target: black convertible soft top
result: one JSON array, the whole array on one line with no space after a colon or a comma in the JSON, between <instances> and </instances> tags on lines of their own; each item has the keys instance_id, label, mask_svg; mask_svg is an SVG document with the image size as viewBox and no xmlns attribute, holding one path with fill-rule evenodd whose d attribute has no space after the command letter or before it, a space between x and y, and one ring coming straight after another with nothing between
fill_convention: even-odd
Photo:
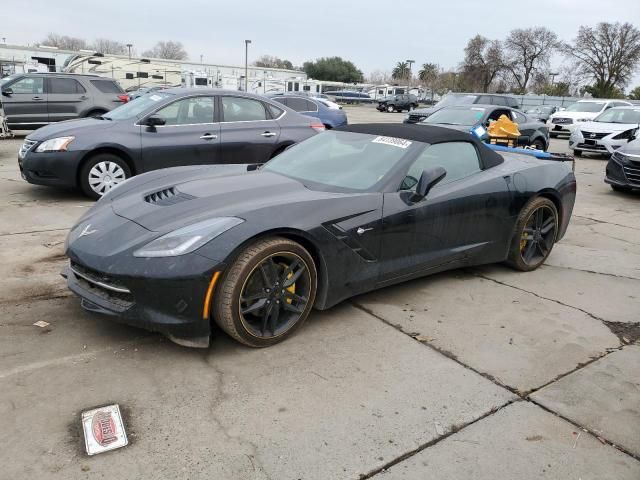
<instances>
[{"instance_id":1,"label":"black convertible soft top","mask_svg":"<svg viewBox=\"0 0 640 480\"><path fill-rule=\"evenodd\" d=\"M479 154L483 170L500 164L504 162L504 158L498 153L488 148L474 136L468 133L453 129L430 125L405 124L389 123L370 123L366 124L356 124L344 126L334 129L338 131L342 131L399 138L430 144L461 141L474 143Z\"/></svg>"}]
</instances>

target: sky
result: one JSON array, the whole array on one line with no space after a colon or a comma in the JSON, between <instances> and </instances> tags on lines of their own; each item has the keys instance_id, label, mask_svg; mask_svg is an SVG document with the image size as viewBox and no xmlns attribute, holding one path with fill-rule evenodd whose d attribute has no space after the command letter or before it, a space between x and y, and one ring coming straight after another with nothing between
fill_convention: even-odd
<instances>
[{"instance_id":1,"label":"sky","mask_svg":"<svg viewBox=\"0 0 640 480\"><path fill-rule=\"evenodd\" d=\"M84 0L0 0L0 38L6 38L6 43L16 45L36 44L50 32L88 39L108 38L132 44L139 54L159 40L177 40L183 43L192 60L198 60L202 54L205 63L244 65L244 39L251 39L249 61L267 53L290 61L295 65L324 56L339 56L352 61L366 74L376 70L390 71L398 60L415 59L417 66L427 62L436 63L446 69L455 68L463 58L463 50L468 40L478 33L492 39L503 39L511 29L546 26L568 42L575 37L580 25L594 25L602 21L628 21L640 28L640 0L539 0L523 2L500 0L443 0L435 2L428 0L309 1L245 0L238 1L192 0L112 0L106 1ZM637 71L630 86L640 85L640 71ZM556 68L561 61L558 56L554 61Z\"/></svg>"}]
</instances>

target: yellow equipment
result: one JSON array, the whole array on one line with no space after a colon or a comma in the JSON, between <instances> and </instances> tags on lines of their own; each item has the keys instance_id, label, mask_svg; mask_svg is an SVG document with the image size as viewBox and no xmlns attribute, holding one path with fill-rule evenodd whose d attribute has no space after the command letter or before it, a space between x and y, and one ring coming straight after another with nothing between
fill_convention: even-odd
<instances>
[{"instance_id":1,"label":"yellow equipment","mask_svg":"<svg viewBox=\"0 0 640 480\"><path fill-rule=\"evenodd\" d=\"M487 130L489 141L492 144L501 145L511 147L515 147L517 143L517 140L520 135L518 125L503 114L495 121L491 122Z\"/></svg>"}]
</instances>

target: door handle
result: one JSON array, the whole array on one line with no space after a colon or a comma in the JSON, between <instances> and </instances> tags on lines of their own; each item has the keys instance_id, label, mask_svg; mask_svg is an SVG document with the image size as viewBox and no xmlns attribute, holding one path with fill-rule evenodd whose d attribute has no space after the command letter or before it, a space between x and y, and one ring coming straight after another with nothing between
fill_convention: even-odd
<instances>
[{"instance_id":1,"label":"door handle","mask_svg":"<svg viewBox=\"0 0 640 480\"><path fill-rule=\"evenodd\" d=\"M44 99L43 98L38 96L34 96L33 98L32 96L32 100L40 101Z\"/></svg>"},{"instance_id":2,"label":"door handle","mask_svg":"<svg viewBox=\"0 0 640 480\"><path fill-rule=\"evenodd\" d=\"M266 137L272 137L278 134L275 134L277 133L267 131L267 132L262 133L261 136Z\"/></svg>"},{"instance_id":3,"label":"door handle","mask_svg":"<svg viewBox=\"0 0 640 480\"><path fill-rule=\"evenodd\" d=\"M368 231L373 230L373 227L367 228L359 227L356 231L357 234L360 235L361 235L367 232Z\"/></svg>"},{"instance_id":4,"label":"door handle","mask_svg":"<svg viewBox=\"0 0 640 480\"><path fill-rule=\"evenodd\" d=\"M217 137L219 136L212 134L208 134L208 133L201 136L200 135L200 139L211 140L219 138Z\"/></svg>"}]
</instances>

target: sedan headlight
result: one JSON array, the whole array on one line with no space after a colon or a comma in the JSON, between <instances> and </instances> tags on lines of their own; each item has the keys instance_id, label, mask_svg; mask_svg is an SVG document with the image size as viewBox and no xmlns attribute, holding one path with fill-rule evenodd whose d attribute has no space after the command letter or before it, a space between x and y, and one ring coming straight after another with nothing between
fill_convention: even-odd
<instances>
[{"instance_id":1,"label":"sedan headlight","mask_svg":"<svg viewBox=\"0 0 640 480\"><path fill-rule=\"evenodd\" d=\"M194 251L226 231L245 221L235 217L219 217L200 222L175 230L152 241L143 247L137 250L132 254L136 257L170 257L183 255Z\"/></svg>"},{"instance_id":2,"label":"sedan headlight","mask_svg":"<svg viewBox=\"0 0 640 480\"><path fill-rule=\"evenodd\" d=\"M578 122L588 122L592 120L593 119L587 118L582 118L580 119L575 120Z\"/></svg>"},{"instance_id":3,"label":"sedan headlight","mask_svg":"<svg viewBox=\"0 0 640 480\"><path fill-rule=\"evenodd\" d=\"M37 153L49 152L66 151L71 142L76 138L73 136L66 136L64 137L59 137L47 140L41 143L36 149Z\"/></svg>"},{"instance_id":4,"label":"sedan headlight","mask_svg":"<svg viewBox=\"0 0 640 480\"><path fill-rule=\"evenodd\" d=\"M613 139L618 140L629 140L637 134L638 128L634 128L622 132L617 135L613 137Z\"/></svg>"}]
</instances>

